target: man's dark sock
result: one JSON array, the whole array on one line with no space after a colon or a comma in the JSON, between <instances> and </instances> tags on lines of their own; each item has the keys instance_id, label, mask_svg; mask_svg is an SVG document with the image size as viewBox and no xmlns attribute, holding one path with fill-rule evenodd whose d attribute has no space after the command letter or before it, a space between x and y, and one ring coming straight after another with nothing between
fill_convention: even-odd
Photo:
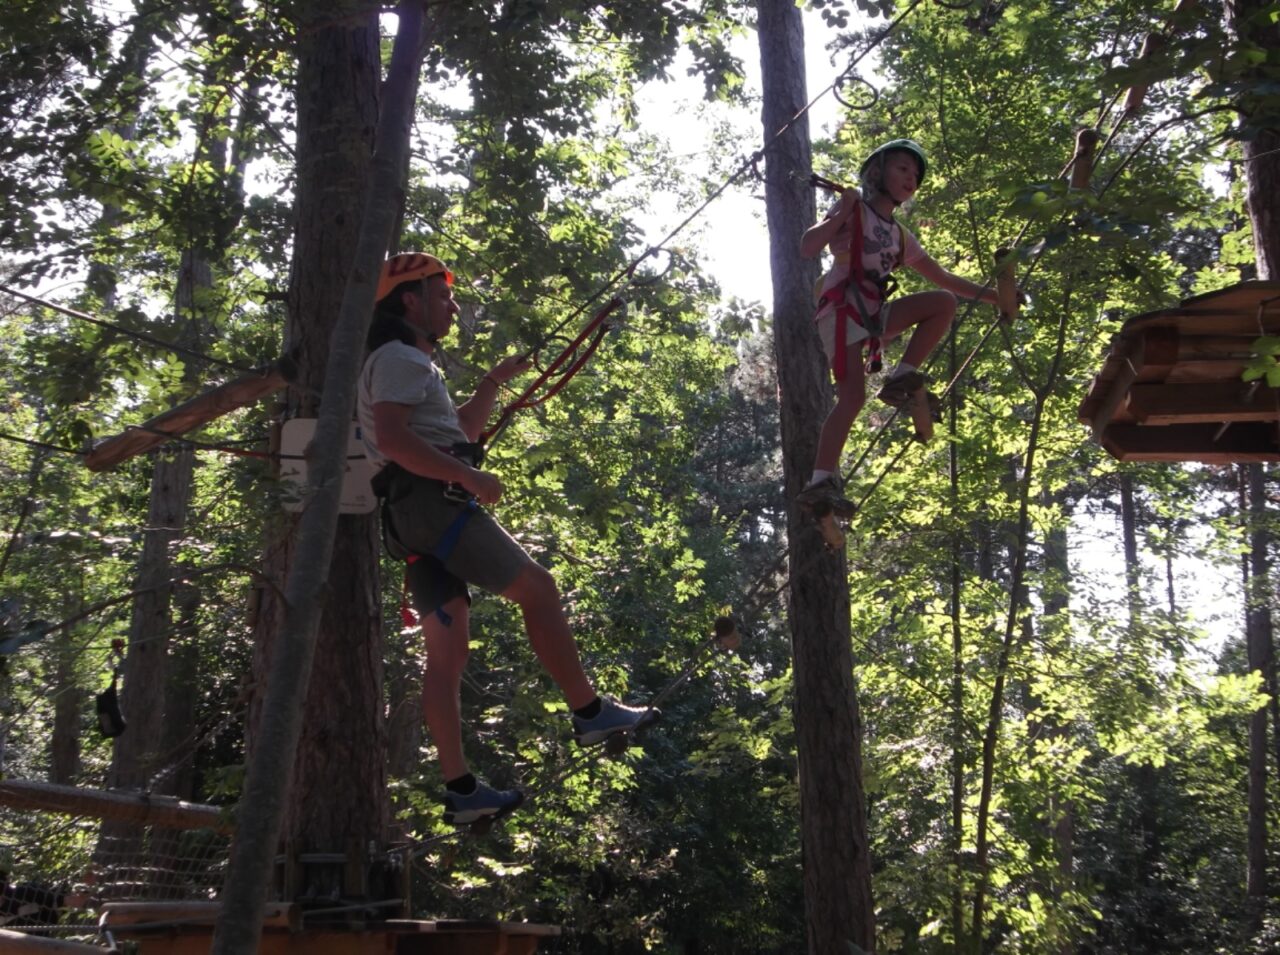
<instances>
[{"instance_id":1,"label":"man's dark sock","mask_svg":"<svg viewBox=\"0 0 1280 955\"><path fill-rule=\"evenodd\" d=\"M446 790L456 794L465 796L473 794L476 790L477 786L477 782L476 777L469 773L465 775L446 782Z\"/></svg>"},{"instance_id":2,"label":"man's dark sock","mask_svg":"<svg viewBox=\"0 0 1280 955\"><path fill-rule=\"evenodd\" d=\"M601 713L602 703L600 697L596 696L592 702L583 707L573 711L575 715L583 719L593 719Z\"/></svg>"}]
</instances>

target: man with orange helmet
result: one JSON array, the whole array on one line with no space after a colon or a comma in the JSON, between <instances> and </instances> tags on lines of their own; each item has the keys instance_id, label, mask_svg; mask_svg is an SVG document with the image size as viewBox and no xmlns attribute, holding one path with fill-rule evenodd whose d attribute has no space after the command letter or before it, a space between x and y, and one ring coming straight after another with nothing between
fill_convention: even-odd
<instances>
[{"instance_id":1,"label":"man with orange helmet","mask_svg":"<svg viewBox=\"0 0 1280 955\"><path fill-rule=\"evenodd\" d=\"M439 258L423 253L393 255L383 266L377 291L377 309L368 337L369 354L359 380L358 414L362 438L372 459L384 465L374 484L383 502L384 537L392 554L409 560L408 583L422 622L427 654L423 683L423 713L437 750L445 783L445 821L460 825L512 812L524 798L520 790L497 790L471 774L462 749L459 690L469 647L469 582L519 604L534 652L567 698L578 743L589 746L619 732L628 732L657 717L657 711L628 706L597 694L583 670L554 579L481 506L498 502L503 490L498 476L479 468L477 439L494 407L500 386L530 365L527 358L511 356L500 361L482 378L474 397L456 407L433 360L436 344L448 334L458 310L453 294L453 275Z\"/></svg>"}]
</instances>

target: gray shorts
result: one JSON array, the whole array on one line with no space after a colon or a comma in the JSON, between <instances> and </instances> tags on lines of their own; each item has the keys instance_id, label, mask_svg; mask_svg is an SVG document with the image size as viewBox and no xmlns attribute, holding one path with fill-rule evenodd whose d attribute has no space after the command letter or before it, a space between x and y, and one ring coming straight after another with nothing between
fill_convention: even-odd
<instances>
[{"instance_id":1,"label":"gray shorts","mask_svg":"<svg viewBox=\"0 0 1280 955\"><path fill-rule=\"evenodd\" d=\"M390 554L401 559L416 553L420 559L410 564L408 578L418 612L429 614L458 595L468 596L467 582L499 595L507 589L533 558L482 508L448 500L444 495L446 483L413 475L392 465L384 512L384 536ZM461 517L471 507L469 517Z\"/></svg>"}]
</instances>

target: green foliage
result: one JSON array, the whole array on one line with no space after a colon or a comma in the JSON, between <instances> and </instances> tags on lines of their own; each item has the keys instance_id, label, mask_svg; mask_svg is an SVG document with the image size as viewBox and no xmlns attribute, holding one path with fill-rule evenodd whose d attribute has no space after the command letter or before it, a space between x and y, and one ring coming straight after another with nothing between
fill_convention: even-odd
<instances>
[{"instance_id":1,"label":"green foliage","mask_svg":"<svg viewBox=\"0 0 1280 955\"><path fill-rule=\"evenodd\" d=\"M1242 920L1244 723L1262 692L1230 639L1219 645L1157 585L1165 567L1234 562L1243 534L1209 472L1137 468L1143 561L1132 596L1086 539L1110 525L1119 469L1089 444L1074 415L1109 338L1123 318L1235 280L1250 261L1238 183L1223 195L1202 184L1223 137L1247 137L1275 98L1258 51L1193 11L1160 57L1134 67L1132 50L1164 11L1140 2L930 7L901 24L884 49L881 102L819 147L820 163L845 179L873 143L911 134L929 149L932 173L906 222L945 267L985 282L996 248L1012 247L1032 304L1016 326L991 332L988 309L962 307L953 361L974 355L933 444L893 458L908 436L872 401L850 438L850 459L880 441L849 486L859 500L850 581L881 951L950 952L962 947L974 885L982 748L997 673L1006 681L993 752L986 948L1012 952L1245 950ZM528 805L483 840L441 839L414 865L414 899L421 915L542 920L571 926L563 951L796 952L805 938L788 637L777 569L784 523L775 384L766 316L723 294L699 269L692 241L643 264L650 283L629 288L626 319L582 373L551 402L517 416L490 454L506 488L499 516L558 580L588 668L603 690L643 701L694 667L643 746L614 763L568 745L567 712L533 656L513 608L477 594L464 709L475 770L534 793ZM292 225L292 31L316 27L311 6L163 5L115 22L99 6L19 2L0 11L5 137L0 138L0 252L20 259L10 280L88 272L76 305L119 326L244 365L280 354ZM745 88L727 41L746 29L744 10L732 4L523 2L451 5L432 27L400 248L429 248L451 261L465 313L446 365L461 396L499 356L543 341L543 364L590 317L592 296L646 248L635 210L659 192L698 203L738 144L723 136L705 170L679 169L668 146L636 127L635 92L666 79L683 45L711 98L733 103ZM147 510L148 458L90 476L71 454L0 443L0 512L11 543L1 596L21 595L21 622L67 620L130 590ZM0 322L3 431L67 447L120 430L188 397L223 372L101 327L13 303ZM90 696L107 683L110 641L127 632L127 604L115 604L20 650L6 662L5 771L38 779L52 766L58 698L74 695L81 781L101 780L110 752L92 729ZM196 795L230 802L242 787L241 683L250 671L249 579L233 572L201 576L198 620L179 642L199 648ZM255 566L278 493L260 460L201 453L189 531L172 555L180 567ZM1104 95L1149 79L1149 111L1118 132L1084 191L1060 178L1076 127L1104 110ZM446 836L435 798L440 782L429 742L400 754L390 794L411 837ZM386 587L388 710L417 710L418 635L398 627L396 586ZM271 413L265 406L228 415L195 436L205 442L263 442ZM29 871L64 871L84 858L91 831L52 835ZM836 44L880 3L811 2ZM716 615L729 612L747 639L739 656L702 653ZM178 276L196 252L213 267L210 286L177 307ZM1276 343L1261 339L1251 377L1277 384ZM1055 826L1073 823L1075 867L1062 871ZM930 372L944 382L955 365L945 346Z\"/></svg>"}]
</instances>

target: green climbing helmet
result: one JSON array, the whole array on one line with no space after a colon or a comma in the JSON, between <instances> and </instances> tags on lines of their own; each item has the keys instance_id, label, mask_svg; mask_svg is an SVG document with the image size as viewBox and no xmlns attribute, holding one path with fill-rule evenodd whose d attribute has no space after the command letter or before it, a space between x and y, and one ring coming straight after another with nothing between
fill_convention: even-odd
<instances>
[{"instance_id":1,"label":"green climbing helmet","mask_svg":"<svg viewBox=\"0 0 1280 955\"><path fill-rule=\"evenodd\" d=\"M909 153L917 160L919 167L919 179L922 183L927 171L927 159L923 149L916 141L909 139L894 139L879 146L868 155L859 168L859 176L864 175L867 168L877 157L884 156L891 152L901 151Z\"/></svg>"}]
</instances>

